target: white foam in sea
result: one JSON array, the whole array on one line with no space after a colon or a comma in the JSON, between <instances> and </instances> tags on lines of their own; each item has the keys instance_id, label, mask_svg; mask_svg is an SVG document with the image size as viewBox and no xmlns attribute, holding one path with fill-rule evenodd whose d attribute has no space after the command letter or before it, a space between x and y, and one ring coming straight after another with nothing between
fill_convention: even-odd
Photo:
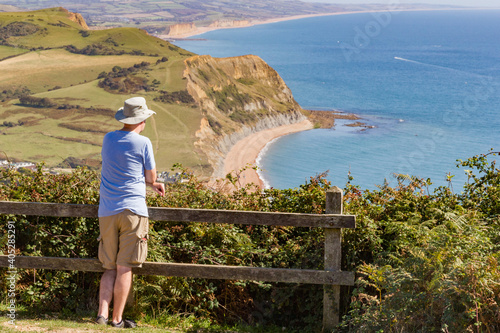
<instances>
[{"instance_id":1,"label":"white foam in sea","mask_svg":"<svg viewBox=\"0 0 500 333\"><path fill-rule=\"evenodd\" d=\"M271 188L271 186L269 182L266 178L264 174L265 174L265 170L263 170L262 163L261 165L262 159L268 151L271 144L277 140L279 138L275 138L267 143L264 147L259 153L256 159L256 164L258 168L257 173L259 177L262 181L264 185L264 188L267 189Z\"/></svg>"}]
</instances>

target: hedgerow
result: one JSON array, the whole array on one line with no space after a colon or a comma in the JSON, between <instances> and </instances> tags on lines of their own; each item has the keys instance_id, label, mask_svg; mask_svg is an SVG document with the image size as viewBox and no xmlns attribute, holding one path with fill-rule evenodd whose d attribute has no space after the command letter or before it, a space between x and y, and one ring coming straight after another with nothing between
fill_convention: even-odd
<instances>
[{"instance_id":1,"label":"hedgerow","mask_svg":"<svg viewBox=\"0 0 500 333\"><path fill-rule=\"evenodd\" d=\"M356 215L357 228L343 230L343 270L356 271L356 286L342 289L342 321L336 331L343 332L500 332L500 271L498 266L500 241L500 209L499 171L489 153L458 162L458 167L464 168L469 180L457 194L451 186L429 189L432 181L396 174L397 186L382 185L376 190L363 190L350 178L344 189L345 213ZM323 288L319 286L248 281L231 281L152 276L138 276L134 282L137 316L194 315L222 324L245 323L262 326L271 325L299 331L320 331L321 325ZM151 221L148 261L292 268L321 269L323 264L323 234L321 229ZM315 213L324 213L325 193L331 186L324 174L313 177L299 188L256 190L254 185L238 186L238 176L233 174L209 187L187 170L182 168L183 181L167 185L167 195L162 198L151 194L147 199L149 206ZM3 227L2 248L7 248L7 221L15 221L17 255L93 258L97 256L98 220L86 218L57 218L4 215L0 217ZM84 272L19 269L18 300L35 311L49 308L59 311L97 310L99 274ZM46 175L40 165L38 171L26 174L5 168L0 174L0 200L98 204L99 173L84 168L76 169L72 174ZM7 288L3 277L0 286L5 300Z\"/></svg>"}]
</instances>

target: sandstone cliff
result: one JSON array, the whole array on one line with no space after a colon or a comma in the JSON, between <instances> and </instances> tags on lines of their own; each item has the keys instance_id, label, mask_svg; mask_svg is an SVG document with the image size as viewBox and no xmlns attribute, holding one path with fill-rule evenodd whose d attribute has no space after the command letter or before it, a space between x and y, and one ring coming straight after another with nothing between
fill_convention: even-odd
<instances>
[{"instance_id":1,"label":"sandstone cliff","mask_svg":"<svg viewBox=\"0 0 500 333\"><path fill-rule=\"evenodd\" d=\"M89 28L86 22L82 16L81 14L77 13L70 12L67 10L61 7L61 11L62 10L68 13L68 18L72 21L78 23L83 29L88 30Z\"/></svg>"},{"instance_id":2,"label":"sandstone cliff","mask_svg":"<svg viewBox=\"0 0 500 333\"><path fill-rule=\"evenodd\" d=\"M226 58L215 58L206 55L192 57L185 60L186 68L183 76L187 79L187 88L201 108L204 116L200 129L196 134L198 141L194 144L207 155L209 162L214 169L213 177L223 177L223 165L224 157L235 143L245 137L255 132L283 125L299 122L305 119L302 109L294 99L291 92L277 72L268 65L260 58L254 55Z\"/></svg>"},{"instance_id":3,"label":"sandstone cliff","mask_svg":"<svg viewBox=\"0 0 500 333\"><path fill-rule=\"evenodd\" d=\"M175 24L168 27L167 27L166 31L165 31L168 36L176 36L184 34L190 33L196 30L196 26L195 23L181 23L179 24Z\"/></svg>"}]
</instances>

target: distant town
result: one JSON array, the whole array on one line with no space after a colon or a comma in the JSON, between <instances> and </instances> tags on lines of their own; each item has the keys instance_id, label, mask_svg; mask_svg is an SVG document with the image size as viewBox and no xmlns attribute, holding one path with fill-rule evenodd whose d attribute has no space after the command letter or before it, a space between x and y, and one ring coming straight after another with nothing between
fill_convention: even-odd
<instances>
[{"instance_id":1,"label":"distant town","mask_svg":"<svg viewBox=\"0 0 500 333\"><path fill-rule=\"evenodd\" d=\"M28 169L34 171L35 171L37 167L36 164L29 162L11 162L7 160L0 160L0 168L7 168L9 167L16 170L22 168Z\"/></svg>"}]
</instances>

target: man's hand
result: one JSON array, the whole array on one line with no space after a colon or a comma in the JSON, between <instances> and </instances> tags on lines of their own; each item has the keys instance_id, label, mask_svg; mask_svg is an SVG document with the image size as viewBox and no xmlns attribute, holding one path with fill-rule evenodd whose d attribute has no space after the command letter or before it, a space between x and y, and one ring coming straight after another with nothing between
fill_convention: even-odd
<instances>
[{"instance_id":1,"label":"man's hand","mask_svg":"<svg viewBox=\"0 0 500 333\"><path fill-rule=\"evenodd\" d=\"M145 178L146 184L155 190L155 192L156 192L162 196L166 195L165 194L165 187L163 183L156 182L157 177L156 168L155 168L151 170L145 170Z\"/></svg>"},{"instance_id":2,"label":"man's hand","mask_svg":"<svg viewBox=\"0 0 500 333\"><path fill-rule=\"evenodd\" d=\"M155 182L153 183L147 183L147 185L148 185L155 190L156 193L160 194L160 196L164 196L165 194L165 187L163 183Z\"/></svg>"}]
</instances>

